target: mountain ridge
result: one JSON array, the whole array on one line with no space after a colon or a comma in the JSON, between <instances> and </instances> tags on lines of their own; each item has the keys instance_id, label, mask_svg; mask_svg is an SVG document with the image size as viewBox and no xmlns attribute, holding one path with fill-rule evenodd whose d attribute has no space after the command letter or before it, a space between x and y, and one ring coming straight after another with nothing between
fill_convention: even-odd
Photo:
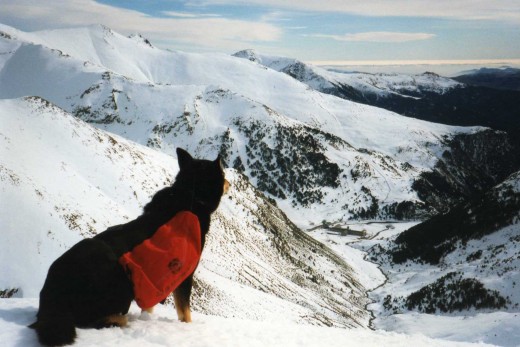
<instances>
[{"instance_id":1,"label":"mountain ridge","mask_svg":"<svg viewBox=\"0 0 520 347\"><path fill-rule=\"evenodd\" d=\"M387 109L405 116L445 124L465 126L484 126L508 132L513 141L517 140L515 134L520 126L520 115L517 109L517 101L520 96L517 88L496 88L501 85L517 84L516 70L502 70L484 69L482 73L468 74L453 78L448 78L429 72L418 75L390 74L379 73L375 74L367 73L329 70L304 63L295 59L267 56L252 50L236 52L235 56L247 59L288 75L306 84L313 89L345 99ZM492 71L497 80L479 83L477 79L493 78L488 71Z\"/></svg>"},{"instance_id":2,"label":"mountain ridge","mask_svg":"<svg viewBox=\"0 0 520 347\"><path fill-rule=\"evenodd\" d=\"M102 26L83 29L56 31L49 37L47 31L28 34L17 32L2 40L5 52L0 60L0 98L12 98L27 95L38 95L100 128L171 154L177 146L182 146L199 156L214 156L218 153L224 154L227 164L243 172L301 226L308 227L327 221L343 221L354 218L421 218L436 212L439 206L422 199L412 186L424 172L431 171L449 147L451 138L458 134L477 134L485 129L453 127L419 121L377 108L363 105L320 93L286 75L240 58L216 54L194 54L164 51L139 44ZM500 132L493 132L497 142L508 142ZM75 46L76 42L95 42L95 45ZM340 206L340 210L332 211L326 207L331 204ZM71 35L87 35L72 42ZM492 151L490 147L482 146L483 151ZM46 42L57 48L41 46Z\"/></svg>"}]
</instances>

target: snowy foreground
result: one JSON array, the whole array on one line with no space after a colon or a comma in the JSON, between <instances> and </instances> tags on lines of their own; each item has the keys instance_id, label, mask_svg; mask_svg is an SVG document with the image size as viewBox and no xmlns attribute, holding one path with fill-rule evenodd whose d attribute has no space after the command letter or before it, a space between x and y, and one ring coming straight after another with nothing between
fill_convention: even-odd
<instances>
[{"instance_id":1,"label":"snowy foreground","mask_svg":"<svg viewBox=\"0 0 520 347\"><path fill-rule=\"evenodd\" d=\"M140 347L153 346L191 346L246 346L250 347L259 346L492 346L484 343L468 343L429 338L418 334L410 335L365 329L344 329L309 326L281 321L263 322L208 316L194 313L194 322L190 324L182 323L176 320L174 309L159 305L153 315L141 314L137 306L133 305L129 314L130 320L127 327L98 330L90 330L78 329L78 337L74 346L136 346ZM0 339L3 347L18 346L28 347L39 346L34 331L25 326L33 322L38 303L38 299L0 299Z\"/></svg>"}]
</instances>

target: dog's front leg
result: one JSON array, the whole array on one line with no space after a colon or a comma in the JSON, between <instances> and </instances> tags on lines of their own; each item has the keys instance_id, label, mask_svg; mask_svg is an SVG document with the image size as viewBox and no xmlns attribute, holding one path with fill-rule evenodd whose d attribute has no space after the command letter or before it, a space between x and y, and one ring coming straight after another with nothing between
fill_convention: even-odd
<instances>
[{"instance_id":1,"label":"dog's front leg","mask_svg":"<svg viewBox=\"0 0 520 347\"><path fill-rule=\"evenodd\" d=\"M188 323L192 321L191 317L190 302L191 291L193 282L193 274L192 274L183 282L182 282L180 286L173 292L175 304L179 320L183 322L187 322Z\"/></svg>"}]
</instances>

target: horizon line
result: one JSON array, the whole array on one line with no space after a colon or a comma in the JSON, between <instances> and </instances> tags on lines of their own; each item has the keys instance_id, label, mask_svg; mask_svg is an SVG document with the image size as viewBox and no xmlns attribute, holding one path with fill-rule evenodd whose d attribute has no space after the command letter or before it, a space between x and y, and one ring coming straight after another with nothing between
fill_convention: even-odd
<instances>
[{"instance_id":1,"label":"horizon line","mask_svg":"<svg viewBox=\"0 0 520 347\"><path fill-rule=\"evenodd\" d=\"M520 59L513 58L511 59L475 59L433 60L432 59L428 60L310 60L305 62L319 66L384 66L395 65L399 66L412 65L470 65L501 64L505 64L520 65Z\"/></svg>"}]
</instances>

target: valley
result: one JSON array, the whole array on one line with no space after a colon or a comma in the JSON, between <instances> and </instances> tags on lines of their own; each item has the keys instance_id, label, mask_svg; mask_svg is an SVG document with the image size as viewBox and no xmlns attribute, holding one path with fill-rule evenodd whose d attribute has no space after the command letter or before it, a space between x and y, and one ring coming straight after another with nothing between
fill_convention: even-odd
<instances>
[{"instance_id":1,"label":"valley","mask_svg":"<svg viewBox=\"0 0 520 347\"><path fill-rule=\"evenodd\" d=\"M410 334L418 332L432 338L445 338L455 341L485 342L501 346L516 346L520 336L517 332L520 325L518 306L518 262L520 251L518 246L510 247L513 238L517 237L518 227L507 227L479 242L475 241L468 244L460 251L451 253L438 267L414 261L398 265L394 264L382 250L388 249L398 235L418 224L417 222L397 223L387 223L357 222L342 227L365 231L363 236L341 235L326 229L316 229L307 233L326 245L352 265L360 280L368 290L368 295L372 301L367 307L374 315L371 321L371 328ZM444 312L438 307L429 312L406 308L403 298L420 289L451 273L457 273L466 278L477 278L483 281L485 287L497 290L508 299L507 310L490 308L477 310L474 308ZM469 257L477 253L484 254L485 261ZM493 275L497 267L501 268L499 277ZM456 287L452 286L448 292Z\"/></svg>"}]
</instances>

